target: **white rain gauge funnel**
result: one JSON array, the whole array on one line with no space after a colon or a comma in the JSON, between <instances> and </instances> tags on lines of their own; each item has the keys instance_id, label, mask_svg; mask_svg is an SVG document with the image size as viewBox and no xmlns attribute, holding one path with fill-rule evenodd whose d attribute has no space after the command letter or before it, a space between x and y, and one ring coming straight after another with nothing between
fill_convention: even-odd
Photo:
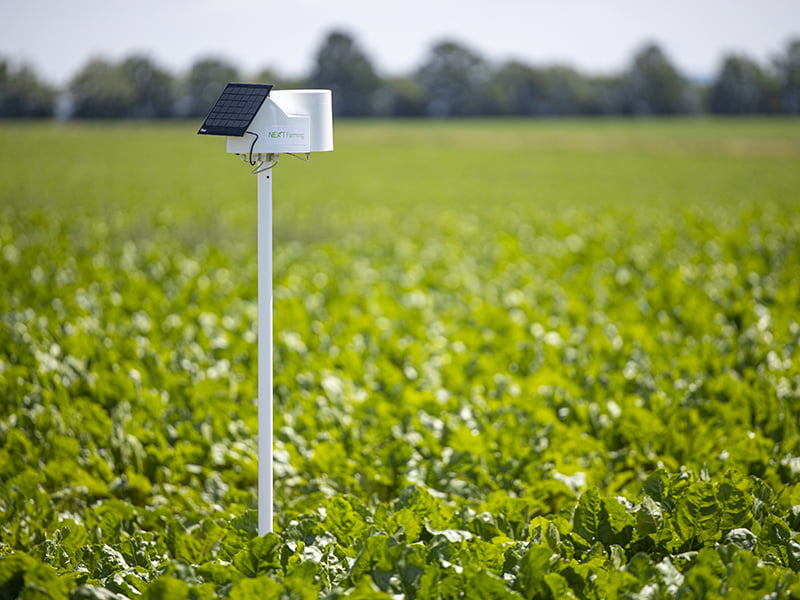
<instances>
[{"instance_id":1,"label":"white rain gauge funnel","mask_svg":"<svg viewBox=\"0 0 800 600\"><path fill-rule=\"evenodd\" d=\"M258 177L258 307L258 534L263 535L273 530L273 376L272 353L272 171L283 153L307 160L311 152L333 151L332 99L330 90L274 90L272 85L260 84L228 83L197 133L226 136L226 151L239 156L254 167L251 173Z\"/></svg>"}]
</instances>

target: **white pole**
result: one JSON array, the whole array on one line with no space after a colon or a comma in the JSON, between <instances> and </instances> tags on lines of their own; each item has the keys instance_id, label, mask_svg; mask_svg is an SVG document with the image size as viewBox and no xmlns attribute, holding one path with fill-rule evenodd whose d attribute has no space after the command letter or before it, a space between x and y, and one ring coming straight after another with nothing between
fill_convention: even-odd
<instances>
[{"instance_id":1,"label":"white pole","mask_svg":"<svg viewBox=\"0 0 800 600\"><path fill-rule=\"evenodd\" d=\"M273 420L272 307L272 169L258 173L258 215L257 219L258 233L258 402L258 532L261 536L273 531Z\"/></svg>"}]
</instances>

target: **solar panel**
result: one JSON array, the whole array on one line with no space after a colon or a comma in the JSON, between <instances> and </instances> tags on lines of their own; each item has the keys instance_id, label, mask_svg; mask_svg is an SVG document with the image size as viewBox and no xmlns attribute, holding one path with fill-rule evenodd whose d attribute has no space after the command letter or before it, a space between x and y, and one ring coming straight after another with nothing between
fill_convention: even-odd
<instances>
[{"instance_id":1,"label":"solar panel","mask_svg":"<svg viewBox=\"0 0 800 600\"><path fill-rule=\"evenodd\" d=\"M270 84L260 84L228 83L212 108L198 132L200 134L235 136L243 136L264 101L274 86Z\"/></svg>"}]
</instances>

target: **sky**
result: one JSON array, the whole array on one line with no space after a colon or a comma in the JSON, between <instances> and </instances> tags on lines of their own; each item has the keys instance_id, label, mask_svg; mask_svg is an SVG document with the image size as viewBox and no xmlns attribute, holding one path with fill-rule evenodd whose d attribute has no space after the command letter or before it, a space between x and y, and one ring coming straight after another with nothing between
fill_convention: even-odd
<instances>
[{"instance_id":1,"label":"sky","mask_svg":"<svg viewBox=\"0 0 800 600\"><path fill-rule=\"evenodd\" d=\"M785 49L790 39L800 39L800 0L549 0L295 0L291 2L257 0L0 0L0 58L30 65L46 82L62 86L94 56L117 61L134 53L147 55L174 74L185 72L197 59L211 56L223 58L238 66L245 76L267 68L284 77L308 75L325 34L335 29L351 34L381 75L408 75L423 62L434 43L447 39L460 42L492 62L516 59L531 65L567 64L589 74L610 74L625 70L635 52L648 42L657 43L685 76L708 79L717 72L724 55L741 53L764 64Z\"/></svg>"}]
</instances>

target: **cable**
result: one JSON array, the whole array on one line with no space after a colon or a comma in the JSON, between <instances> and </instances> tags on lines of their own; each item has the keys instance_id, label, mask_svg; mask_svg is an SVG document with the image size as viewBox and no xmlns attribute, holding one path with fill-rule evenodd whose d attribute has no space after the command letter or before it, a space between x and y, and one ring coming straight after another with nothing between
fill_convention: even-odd
<instances>
[{"instance_id":1,"label":"cable","mask_svg":"<svg viewBox=\"0 0 800 600\"><path fill-rule=\"evenodd\" d=\"M252 143L250 149L248 161L251 166L255 166L256 162L252 160L252 156L254 147L259 137L257 133L249 130L245 132L255 136L255 138Z\"/></svg>"},{"instance_id":2,"label":"cable","mask_svg":"<svg viewBox=\"0 0 800 600\"><path fill-rule=\"evenodd\" d=\"M272 160L270 161L262 161L258 163L258 166L249 173L253 174L257 174L262 172L271 170L278 162L278 160ZM266 167L263 165L268 162L271 163Z\"/></svg>"}]
</instances>

